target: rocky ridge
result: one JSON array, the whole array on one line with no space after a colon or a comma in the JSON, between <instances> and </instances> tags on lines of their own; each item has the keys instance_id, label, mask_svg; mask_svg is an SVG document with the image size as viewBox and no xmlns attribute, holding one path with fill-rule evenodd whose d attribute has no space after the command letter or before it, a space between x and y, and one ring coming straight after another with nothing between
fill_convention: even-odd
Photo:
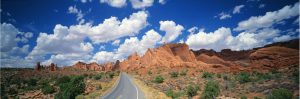
<instances>
[{"instance_id":1,"label":"rocky ridge","mask_svg":"<svg viewBox=\"0 0 300 99\"><path fill-rule=\"evenodd\" d=\"M299 63L299 48L295 47L295 46L299 45L299 39L293 40L287 42L270 44L259 48L255 48L251 50L233 51L229 49L224 49L219 52L212 50L199 49L198 51L190 50L188 45L180 43L178 44L166 44L157 48L149 49L141 56L136 53L132 54L125 60L121 62L119 60L113 63L98 64L94 62L89 64L81 62L76 63L72 67L83 70L108 71L114 70L129 71L137 71L139 70L144 71L148 69L163 68L195 68L204 69L211 72L233 72L240 71L263 70L268 70L273 68L277 68L294 65Z\"/></svg>"}]
</instances>

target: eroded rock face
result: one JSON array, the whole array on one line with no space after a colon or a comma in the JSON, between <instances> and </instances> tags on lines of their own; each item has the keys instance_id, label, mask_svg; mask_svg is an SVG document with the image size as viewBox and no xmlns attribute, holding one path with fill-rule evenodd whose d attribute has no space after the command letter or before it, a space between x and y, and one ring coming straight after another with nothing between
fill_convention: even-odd
<instances>
[{"instance_id":1,"label":"eroded rock face","mask_svg":"<svg viewBox=\"0 0 300 99\"><path fill-rule=\"evenodd\" d=\"M214 55L213 56L209 56L205 54L200 54L202 55L197 56L197 60L200 61L201 61L208 64L215 64L227 66L231 66L233 64L227 61L224 61L224 60Z\"/></svg>"},{"instance_id":2,"label":"eroded rock face","mask_svg":"<svg viewBox=\"0 0 300 99\"><path fill-rule=\"evenodd\" d=\"M233 51L230 49L224 49L219 52L217 52L213 50L199 49L201 50L195 51L192 52L196 55L194 56L198 56L202 54L205 54L209 56L215 56L219 57L224 60L227 61L233 61L242 60L246 60L250 57L248 56L254 51L250 50L245 50L237 51Z\"/></svg>"},{"instance_id":3,"label":"eroded rock face","mask_svg":"<svg viewBox=\"0 0 300 99\"><path fill-rule=\"evenodd\" d=\"M119 69L115 67L117 66L118 68L119 67L118 65L121 63L118 61L115 63L110 63L98 64L95 62L89 63L89 64L82 62L78 62L72 66L73 68L81 70L86 70L101 71L110 71Z\"/></svg>"},{"instance_id":4,"label":"eroded rock face","mask_svg":"<svg viewBox=\"0 0 300 99\"><path fill-rule=\"evenodd\" d=\"M80 62L78 62L72 66L75 67L73 68L84 70L88 70L89 69L86 63L82 62L78 61Z\"/></svg>"},{"instance_id":5,"label":"eroded rock face","mask_svg":"<svg viewBox=\"0 0 300 99\"><path fill-rule=\"evenodd\" d=\"M40 71L42 67L40 63L41 62L37 62L36 67L35 65L35 70L38 71Z\"/></svg>"},{"instance_id":6,"label":"eroded rock face","mask_svg":"<svg viewBox=\"0 0 300 99\"><path fill-rule=\"evenodd\" d=\"M88 64L81 62L76 63L73 67L80 69L87 70L91 70L110 71L114 70L131 71L139 71L144 72L150 69L167 68L192 68L215 72L236 72L241 71L262 70L267 70L267 69L283 67L284 66L297 65L299 61L299 50L290 46L295 44L293 43L280 43L280 46L275 46L276 44L273 46L267 46L251 50L233 51L229 49L224 49L219 52L212 50L207 50L203 49L196 51L189 50L188 45L184 44L166 44L157 48L152 49L148 49L144 54L140 56L136 53L129 56L127 60L123 60L122 62L118 61L114 63L108 63L102 64L92 63ZM284 44L289 44L287 48Z\"/></svg>"},{"instance_id":7,"label":"eroded rock face","mask_svg":"<svg viewBox=\"0 0 300 99\"><path fill-rule=\"evenodd\" d=\"M281 67L294 65L299 63L299 50L283 47L275 46L271 46L273 47L262 48L257 50L253 53L250 55L250 59L253 67L264 67L275 68L279 68Z\"/></svg>"},{"instance_id":8,"label":"eroded rock face","mask_svg":"<svg viewBox=\"0 0 300 99\"><path fill-rule=\"evenodd\" d=\"M188 45L184 44L167 44L160 47L153 49L148 49L143 56L138 56L136 53L128 57L128 60L123 61L120 65L121 70L133 70L141 68L158 68L162 66L170 68L172 67L185 66L195 66L196 61L197 61L194 54L189 49Z\"/></svg>"},{"instance_id":9,"label":"eroded rock face","mask_svg":"<svg viewBox=\"0 0 300 99\"><path fill-rule=\"evenodd\" d=\"M51 63L49 67L49 68L51 71L55 71L57 68L57 66L53 63Z\"/></svg>"},{"instance_id":10,"label":"eroded rock face","mask_svg":"<svg viewBox=\"0 0 300 99\"><path fill-rule=\"evenodd\" d=\"M95 62L91 62L93 63L87 64L88 70L101 71L105 70L104 69L104 68L105 67L101 66Z\"/></svg>"}]
</instances>

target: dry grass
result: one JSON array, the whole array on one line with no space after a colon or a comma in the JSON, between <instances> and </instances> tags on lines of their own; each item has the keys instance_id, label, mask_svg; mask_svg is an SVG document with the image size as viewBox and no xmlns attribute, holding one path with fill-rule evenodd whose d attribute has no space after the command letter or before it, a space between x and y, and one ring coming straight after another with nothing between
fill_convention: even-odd
<instances>
[{"instance_id":1,"label":"dry grass","mask_svg":"<svg viewBox=\"0 0 300 99\"><path fill-rule=\"evenodd\" d=\"M100 90L95 90L95 91L88 94L89 95L84 95L84 99L95 99L100 97L104 95L110 91L113 87L113 85L114 87L117 80L118 80L120 76L117 76L113 78L112 81L108 82L102 82L98 80L94 80L90 81L93 83L90 83L94 86L98 86L101 85L102 89Z\"/></svg>"},{"instance_id":2,"label":"dry grass","mask_svg":"<svg viewBox=\"0 0 300 99\"><path fill-rule=\"evenodd\" d=\"M137 84L138 87L142 89L141 90L145 93L145 98L148 99L171 99L171 98L166 96L163 92L160 92L160 91L153 88L149 87L146 85L141 81L137 79L133 78L134 83Z\"/></svg>"}]
</instances>

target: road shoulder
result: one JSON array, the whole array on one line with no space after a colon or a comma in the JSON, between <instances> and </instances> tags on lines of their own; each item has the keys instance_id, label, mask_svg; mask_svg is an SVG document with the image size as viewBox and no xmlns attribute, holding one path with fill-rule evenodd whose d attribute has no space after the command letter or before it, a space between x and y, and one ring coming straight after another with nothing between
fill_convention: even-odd
<instances>
[{"instance_id":1,"label":"road shoulder","mask_svg":"<svg viewBox=\"0 0 300 99\"><path fill-rule=\"evenodd\" d=\"M145 95L144 95L145 99L171 99L171 98L166 96L164 93L157 90L153 88L146 85L146 84L139 80L133 77L132 78L133 82L137 85L138 89L139 87L143 93L145 93Z\"/></svg>"}]
</instances>

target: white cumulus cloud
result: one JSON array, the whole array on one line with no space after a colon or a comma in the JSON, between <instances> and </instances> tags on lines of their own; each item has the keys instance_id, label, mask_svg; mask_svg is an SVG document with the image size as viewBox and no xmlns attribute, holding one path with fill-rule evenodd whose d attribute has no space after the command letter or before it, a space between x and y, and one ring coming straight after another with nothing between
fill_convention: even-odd
<instances>
[{"instance_id":1,"label":"white cumulus cloud","mask_svg":"<svg viewBox=\"0 0 300 99\"><path fill-rule=\"evenodd\" d=\"M120 8L126 6L126 0L100 0L100 3L106 3L111 6L113 7Z\"/></svg>"},{"instance_id":2,"label":"white cumulus cloud","mask_svg":"<svg viewBox=\"0 0 300 99\"><path fill-rule=\"evenodd\" d=\"M120 40L119 39L114 41L113 40L112 45L117 46L120 44Z\"/></svg>"},{"instance_id":3,"label":"white cumulus cloud","mask_svg":"<svg viewBox=\"0 0 300 99\"><path fill-rule=\"evenodd\" d=\"M24 33L24 32L19 31L16 27L9 23L1 23L1 27L0 25L1 30L0 35L1 39L0 50L0 59L1 67L25 67L33 65L31 64L33 63L29 60L26 60L22 57L20 56L27 55L29 52L29 45L27 44L19 46L16 44L19 42L27 43L25 42L23 42L22 39L28 41L28 39L32 37L31 32Z\"/></svg>"},{"instance_id":4,"label":"white cumulus cloud","mask_svg":"<svg viewBox=\"0 0 300 99\"><path fill-rule=\"evenodd\" d=\"M240 31L246 30L250 31L254 31L263 28L271 27L273 25L279 23L284 20L289 18L294 17L299 15L299 3L295 3L294 5L288 5L284 7L277 11L269 12L262 16L255 16L251 17L247 20L242 21L238 23L238 27L233 30Z\"/></svg>"},{"instance_id":5,"label":"white cumulus cloud","mask_svg":"<svg viewBox=\"0 0 300 99\"><path fill-rule=\"evenodd\" d=\"M166 33L163 38L162 37L161 43L168 43L174 41L181 33L182 35L182 31L184 30L184 27L183 26L178 24L176 25L177 24L173 21L161 21L159 22L160 24L160 29L161 31L165 31Z\"/></svg>"},{"instance_id":6,"label":"white cumulus cloud","mask_svg":"<svg viewBox=\"0 0 300 99\"><path fill-rule=\"evenodd\" d=\"M159 41L161 40L161 36L155 31L154 30L150 30L145 33L145 34L140 41L137 37L130 37L129 39L125 39L124 43L120 45L118 49L114 52L101 51L96 53L93 57L92 61L99 62L99 63L108 62L112 62L117 60L121 60L136 52L137 53L140 55L143 55L149 47L150 48L154 48Z\"/></svg>"},{"instance_id":7,"label":"white cumulus cloud","mask_svg":"<svg viewBox=\"0 0 300 99\"><path fill-rule=\"evenodd\" d=\"M219 15L214 17L219 17L220 21L221 20L227 19L233 17L229 14L224 12L219 13L221 14L217 14Z\"/></svg>"},{"instance_id":8,"label":"white cumulus cloud","mask_svg":"<svg viewBox=\"0 0 300 99\"><path fill-rule=\"evenodd\" d=\"M72 25L68 27L67 26L63 26L59 24L54 27L53 33L47 34L49 33L41 33L37 39L37 44L34 48L26 58L37 61L44 61L46 55L51 55L50 59L46 59L43 63L48 64L54 62L60 65L70 65L76 61L80 60L85 62L89 61L92 56L92 52L94 48L92 44L97 44L114 40L127 36L133 36L139 33L139 31L147 25L147 20L148 14L144 11L139 11L129 16L129 18L125 18L120 22L116 17L112 17L104 20L104 22L94 26L88 23L84 24ZM93 42L87 42L83 41L88 37ZM85 57L79 57L83 55ZM66 61L62 61L66 59Z\"/></svg>"},{"instance_id":9,"label":"white cumulus cloud","mask_svg":"<svg viewBox=\"0 0 300 99\"><path fill-rule=\"evenodd\" d=\"M244 5L237 5L239 6L235 6L233 11L233 15L234 14L240 13L240 10L244 7L246 6Z\"/></svg>"},{"instance_id":10,"label":"white cumulus cloud","mask_svg":"<svg viewBox=\"0 0 300 99\"><path fill-rule=\"evenodd\" d=\"M269 43L273 42L273 38L279 37L281 31L277 29L269 28L268 28L254 32L244 32L240 33L236 36L233 36L232 32L230 28L221 27L213 32L209 32L199 31L198 33L189 35L185 43L189 45L191 49L197 50L202 49L213 49L217 51L228 48L234 50L245 50L250 49L255 47L259 47Z\"/></svg>"},{"instance_id":11,"label":"white cumulus cloud","mask_svg":"<svg viewBox=\"0 0 300 99\"><path fill-rule=\"evenodd\" d=\"M80 23L78 24L83 24L85 21L85 19L83 19L84 15L81 10L77 9L77 7L75 6L69 6L68 11L68 13L72 14L76 14L76 18L77 16L76 20Z\"/></svg>"},{"instance_id":12,"label":"white cumulus cloud","mask_svg":"<svg viewBox=\"0 0 300 99\"><path fill-rule=\"evenodd\" d=\"M152 6L154 1L155 0L130 0L133 8L136 9L141 9Z\"/></svg>"}]
</instances>

